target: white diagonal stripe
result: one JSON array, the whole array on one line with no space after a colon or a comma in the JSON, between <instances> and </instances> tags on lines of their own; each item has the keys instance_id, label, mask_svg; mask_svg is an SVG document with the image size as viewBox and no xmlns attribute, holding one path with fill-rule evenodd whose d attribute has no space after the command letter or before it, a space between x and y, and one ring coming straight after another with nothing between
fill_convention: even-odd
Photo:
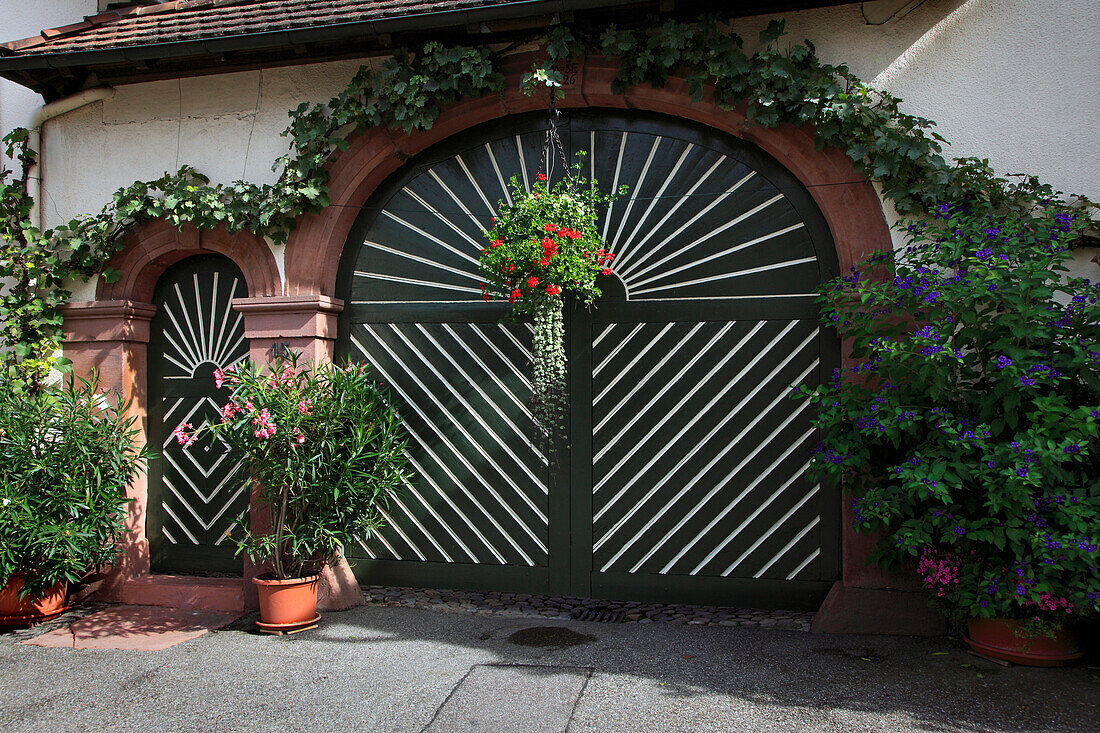
<instances>
[{"instance_id":1,"label":"white diagonal stripe","mask_svg":"<svg viewBox=\"0 0 1100 733\"><path fill-rule=\"evenodd\" d=\"M673 388L679 386L677 382L732 326L733 322L728 322L670 379L666 380L664 387L653 391L645 404L639 408L635 409L633 417L614 434L594 456L593 463L598 462L608 450L615 446L621 436L633 427L649 410L658 401ZM598 432L621 406L630 402L636 392L649 382L668 361L677 356L685 343L706 324L700 321L655 367L649 369L645 377L637 382L634 387L605 417L593 432ZM655 423L639 442L616 466L609 470L607 476L615 472L621 464L630 458L633 453L666 423L687 400L701 388L701 379L689 393L681 398L674 407L666 411L663 417Z\"/></svg>"},{"instance_id":2,"label":"white diagonal stripe","mask_svg":"<svg viewBox=\"0 0 1100 733\"><path fill-rule=\"evenodd\" d=\"M509 206L513 204L507 184L502 174L494 153L490 144L486 143L484 147L488 153L492 166L496 174L506 201Z\"/></svg>"},{"instance_id":3,"label":"white diagonal stripe","mask_svg":"<svg viewBox=\"0 0 1100 733\"><path fill-rule=\"evenodd\" d=\"M491 552L501 564L506 564L506 560L480 530L475 522L471 521L468 517L451 499L449 495L432 480L431 475L427 472L409 455L409 460L419 473L436 491L439 495ZM479 503L463 483L458 481L449 470L434 454L426 450L435 460L437 464L468 498L474 504L505 539L524 559L530 566L535 564L496 520L494 516ZM455 535L455 540L461 544L460 540ZM436 518L443 524L442 518ZM468 554L473 555L468 549Z\"/></svg>"},{"instance_id":4,"label":"white diagonal stripe","mask_svg":"<svg viewBox=\"0 0 1100 733\"><path fill-rule=\"evenodd\" d=\"M685 464L746 405L770 382L765 379L756 386L685 455L679 460L675 466L653 485L642 501L635 503L628 513L598 541L596 548L605 542L651 497L659 491L670 478ZM743 428L735 438L698 473L694 476L690 483L681 489L678 495L685 493L732 447L739 441L789 393L789 387L784 387L784 391L780 392L764 410L760 411L752 421ZM668 442L658 455L654 457L625 484L608 503L596 513L594 521L602 517L651 466L681 437L686 430L682 430L674 440ZM722 392L728 392L750 369L751 365L742 370ZM813 363L794 381L798 383L818 365L818 360L814 359ZM776 373L780 371L802 350L800 349L791 354ZM670 501L659 512L663 515L671 505ZM810 404L804 401L803 406Z\"/></svg>"},{"instance_id":5,"label":"white diagonal stripe","mask_svg":"<svg viewBox=\"0 0 1100 733\"><path fill-rule=\"evenodd\" d=\"M185 533L192 543L196 545L200 544L197 539L179 519L171 509L172 508L166 503L162 505L165 512L175 520L179 528Z\"/></svg>"},{"instance_id":6,"label":"white diagonal stripe","mask_svg":"<svg viewBox=\"0 0 1100 733\"><path fill-rule=\"evenodd\" d=\"M799 502L792 507L776 522L767 531L763 533L728 567L722 572L722 576L727 576L762 544L766 541L793 515L819 490L819 485L815 485Z\"/></svg>"},{"instance_id":7,"label":"white diagonal stripe","mask_svg":"<svg viewBox=\"0 0 1100 733\"><path fill-rule=\"evenodd\" d=\"M476 179L471 173L461 155L456 155L455 159L458 163L466 175L470 183L474 188L486 206L491 216L495 216L495 210L478 183Z\"/></svg>"},{"instance_id":8,"label":"white diagonal stripe","mask_svg":"<svg viewBox=\"0 0 1100 733\"><path fill-rule=\"evenodd\" d=\"M634 192L640 192L650 168L653 160L662 140L662 136L656 136L638 178L633 187ZM632 195L628 201L627 206L622 216L620 224L610 245L609 249L615 251L618 245L619 238L623 230L628 224L628 220L636 198ZM622 246L626 247L629 241ZM650 209L653 204L651 199Z\"/></svg>"},{"instance_id":9,"label":"white diagonal stripe","mask_svg":"<svg viewBox=\"0 0 1100 733\"><path fill-rule=\"evenodd\" d=\"M598 549L629 520L633 517L636 512L658 493L676 472L684 465L730 420L766 385L766 381L760 383L747 395L712 429L658 481L654 482L646 494L629 509L594 545L594 549ZM759 353L752 363L744 367L730 382L717 392L707 404L655 455L640 469L636 471L630 479L608 503L595 514L594 521L602 517L610 508L620 498L704 415L721 399L732 390L751 369L760 357ZM721 364L715 366L699 383L704 383L747 342L759 328L760 324L754 330L739 342ZM654 518L625 545L610 562L614 562L623 553L658 519L660 515ZM759 416L730 442L730 446L738 442L760 418ZM683 489L677 497L686 491L690 486Z\"/></svg>"},{"instance_id":10,"label":"white diagonal stripe","mask_svg":"<svg viewBox=\"0 0 1100 733\"><path fill-rule=\"evenodd\" d=\"M816 558L818 557L821 551L820 547L816 549L786 577L786 580L793 580L798 573L800 572Z\"/></svg>"},{"instance_id":11,"label":"white diagonal stripe","mask_svg":"<svg viewBox=\"0 0 1100 733\"><path fill-rule=\"evenodd\" d=\"M732 531L723 541L716 545L706 557L692 570L690 574L696 574L732 541L779 497L783 494L789 486L802 476L809 464L805 463L800 467L777 489ZM725 510L702 531L698 533L697 537L674 558L661 572L666 572L696 543L723 517L739 502L740 496L736 501L727 506ZM763 477L769 475L775 464L765 472L761 472L750 488L754 487ZM783 456L785 458L798 443L794 443ZM804 437L812 434L812 429Z\"/></svg>"},{"instance_id":12,"label":"white diagonal stripe","mask_svg":"<svg viewBox=\"0 0 1100 733\"><path fill-rule=\"evenodd\" d=\"M515 139L516 147L521 169L522 183L526 192L530 194L530 185L520 135L516 134Z\"/></svg>"},{"instance_id":13,"label":"white diagonal stripe","mask_svg":"<svg viewBox=\"0 0 1100 733\"><path fill-rule=\"evenodd\" d=\"M637 323L634 327L600 362L593 371L593 377L598 378L606 366L614 356L647 324L641 323ZM648 349L654 341L660 339L667 330L671 328L674 324L670 322L650 343L646 348ZM617 381L618 377L632 366L634 362L632 361L624 370L617 370L617 378L613 381ZM607 391L610 387L610 385L603 390L600 396ZM598 402L600 397L597 397L595 401ZM605 333L610 330L610 328L603 332ZM593 351L596 345L594 342Z\"/></svg>"},{"instance_id":14,"label":"white diagonal stripe","mask_svg":"<svg viewBox=\"0 0 1100 733\"><path fill-rule=\"evenodd\" d=\"M796 323L792 321L763 349L756 354L733 378L730 382L717 392L703 409L696 412L692 418L683 425L681 429L671 440L667 441L662 449L652 456L643 468L635 473L634 477L623 486L615 497L597 513L596 519L600 518L621 495L632 486L635 481L670 449L673 444L678 440L699 421L707 410L727 393L763 358L765 354L791 330ZM750 332L740 339L734 348L716 365L710 370L704 379L698 380L694 390L679 401L676 406L666 413L665 420L689 399L691 395L733 357L766 323L761 321ZM607 471L594 487L594 494L605 484L624 462L620 461L617 465ZM652 428L640 439L633 442L632 453L645 443L656 432L656 428ZM607 442L597 455L602 455L624 432L620 432ZM762 387L763 382L749 394L752 395ZM671 379L668 388L676 383Z\"/></svg>"},{"instance_id":15,"label":"white diagonal stripe","mask_svg":"<svg viewBox=\"0 0 1100 733\"><path fill-rule=\"evenodd\" d=\"M450 380L442 375L432 363L400 329L394 326L393 330L397 336L405 345L411 351L420 359L420 363L428 369L444 386L450 394L462 404L473 418L512 459L515 464L537 485L541 486L542 482L530 469L523 460L518 457L507 443L488 424L481 416L481 411L476 409L455 389ZM461 370L449 355L427 331L422 324L416 323L415 327L426 337L437 350L455 369L455 373L462 376L468 384L472 384L473 380Z\"/></svg>"},{"instance_id":16,"label":"white diagonal stripe","mask_svg":"<svg viewBox=\"0 0 1100 733\"><path fill-rule=\"evenodd\" d=\"M752 577L759 578L777 561L800 540L820 522L820 516L817 516L793 538L762 568Z\"/></svg>"},{"instance_id":17,"label":"white diagonal stripe","mask_svg":"<svg viewBox=\"0 0 1100 733\"><path fill-rule=\"evenodd\" d=\"M738 434L730 444L723 448L689 481L653 516L644 529L637 534L623 548L631 546L646 530L666 514L668 510L690 491L709 470L729 453L748 433L763 416L773 410L778 400L771 403L753 422ZM685 516L652 547L647 558L657 551L689 521L717 494L724 488L726 482L755 456L755 452L742 460L722 481L718 482L687 512ZM810 403L804 401L772 434L769 439L781 433ZM610 566L626 549L620 549L616 556L606 564L605 568ZM641 502L631 510L631 517L644 502ZM757 452L760 446L767 445L768 438L758 444ZM623 522L616 524L615 530L622 526ZM780 399L784 398L789 390L785 390Z\"/></svg>"},{"instance_id":18,"label":"white diagonal stripe","mask_svg":"<svg viewBox=\"0 0 1100 733\"><path fill-rule=\"evenodd\" d=\"M443 433L436 429L434 423L385 371L374 359L371 365L380 372L391 386L434 432L436 437L449 448L453 456L466 467L466 468L497 501L513 519L531 538L539 546L545 550L545 545L519 517L509 503L505 501ZM546 517L510 479L466 432L427 390L423 385L410 370L409 374L421 389L450 420L485 459L489 465L493 466L528 504L542 521L546 523ZM404 364L392 352L379 336L367 329L379 345L400 365ZM353 344L369 359L369 354L358 341L353 338ZM426 442L420 441L420 445L423 450L428 451Z\"/></svg>"},{"instance_id":19,"label":"white diagonal stripe","mask_svg":"<svg viewBox=\"0 0 1100 733\"><path fill-rule=\"evenodd\" d=\"M199 353L203 355L203 361L210 361L211 353L210 344L205 329L198 273L193 274L193 288L196 308L195 312L196 320L199 330L199 339L196 345L198 347Z\"/></svg>"},{"instance_id":20,"label":"white diagonal stripe","mask_svg":"<svg viewBox=\"0 0 1100 733\"><path fill-rule=\"evenodd\" d=\"M429 203L412 190L407 187L402 189L402 193L411 198L460 237L476 249L480 250L481 246L463 230ZM414 226L397 217L392 215L387 211L386 213L388 217L408 227ZM468 255L458 250L450 250L463 257L470 259ZM417 232L429 237L432 237L422 230L416 228Z\"/></svg>"},{"instance_id":21,"label":"white diagonal stripe","mask_svg":"<svg viewBox=\"0 0 1100 733\"><path fill-rule=\"evenodd\" d=\"M623 130L617 159L612 187L612 191L618 190L623 157L629 133ZM614 201L610 201L604 216L605 216L604 225L601 234L601 238L606 241L609 226L614 205Z\"/></svg>"},{"instance_id":22,"label":"white diagonal stripe","mask_svg":"<svg viewBox=\"0 0 1100 733\"><path fill-rule=\"evenodd\" d=\"M452 191L450 187L446 184L433 168L428 170L428 175L432 177L436 182L440 186L471 221L476 221L476 217L466 206L464 201Z\"/></svg>"},{"instance_id":23,"label":"white diagonal stripe","mask_svg":"<svg viewBox=\"0 0 1100 733\"><path fill-rule=\"evenodd\" d=\"M594 337L592 347L594 351L597 348L602 340L616 328L620 324L616 323L609 323L611 324L606 324L602 331Z\"/></svg>"},{"instance_id":24,"label":"white diagonal stripe","mask_svg":"<svg viewBox=\"0 0 1100 733\"><path fill-rule=\"evenodd\" d=\"M390 497L403 512L403 516L419 528L441 555L449 562L453 562L449 555L440 547L431 534L426 531L414 514L407 509L397 496ZM379 507L379 512L394 531L398 534L422 561L426 560L426 556L393 519L387 513L385 509ZM419 495L413 494L419 499Z\"/></svg>"},{"instance_id":25,"label":"white diagonal stripe","mask_svg":"<svg viewBox=\"0 0 1100 733\"><path fill-rule=\"evenodd\" d=\"M532 385L527 375L516 366L511 359L505 356L498 346L489 339L477 324L470 324L473 328L473 330L480 338L509 368L516 377L524 384L528 391L532 390ZM496 327L503 331L507 331L506 326L500 325Z\"/></svg>"},{"instance_id":26,"label":"white diagonal stripe","mask_svg":"<svg viewBox=\"0 0 1100 733\"><path fill-rule=\"evenodd\" d=\"M522 430L481 387L478 380L469 375L463 375L467 377L467 382L490 406L520 439L524 440L544 465L548 463L547 459ZM510 397L518 403L515 397L496 377L485 365L480 359L455 333L447 324L440 324L456 341L461 348L482 368L492 381ZM432 337L426 331L425 334L442 353L447 353L443 347ZM424 330L421 324L417 324L418 329ZM525 414L530 414L521 406Z\"/></svg>"},{"instance_id":27,"label":"white diagonal stripe","mask_svg":"<svg viewBox=\"0 0 1100 733\"><path fill-rule=\"evenodd\" d=\"M362 245L384 251L402 258L421 263L430 267L453 273L476 282L481 282L481 277L479 274L446 265L440 262L401 251L376 242L365 240Z\"/></svg>"},{"instance_id":28,"label":"white diagonal stripe","mask_svg":"<svg viewBox=\"0 0 1100 733\"><path fill-rule=\"evenodd\" d=\"M786 234L804 227L804 223L799 223L756 238L683 265L663 271L645 280L634 283L635 287L640 287L667 277L687 269L695 268L719 258L724 257L750 247Z\"/></svg>"},{"instance_id":29,"label":"white diagonal stripe","mask_svg":"<svg viewBox=\"0 0 1100 733\"><path fill-rule=\"evenodd\" d=\"M464 351L477 363L504 394L506 394L528 419L532 419L529 409L497 376L494 371L487 366L477 353L470 348L463 339L452 329L451 324L443 323L442 327L451 335ZM520 437L526 437L525 433L504 414L494 400L489 401L501 416L510 423ZM532 448L544 463L547 463L547 458L537 447L532 444ZM476 326L469 324L476 330Z\"/></svg>"},{"instance_id":30,"label":"white diagonal stripe","mask_svg":"<svg viewBox=\"0 0 1100 733\"><path fill-rule=\"evenodd\" d=\"M639 295L704 283L721 281L752 274L817 262L817 258L812 256L794 260L766 265L739 271L658 286L645 289L634 290L632 294Z\"/></svg>"},{"instance_id":31,"label":"white diagonal stripe","mask_svg":"<svg viewBox=\"0 0 1100 733\"><path fill-rule=\"evenodd\" d=\"M418 473L435 491L473 532L502 564L505 560L469 519L451 500L447 494L406 450L405 455ZM419 499L421 503L437 522L475 563L481 563L476 555L458 536L453 529L435 510L431 503L422 498L411 483L406 483L406 488ZM422 443L412 430L406 427L409 434ZM437 546L441 553L444 551Z\"/></svg>"},{"instance_id":32,"label":"white diagonal stripe","mask_svg":"<svg viewBox=\"0 0 1100 733\"><path fill-rule=\"evenodd\" d=\"M641 227L655 209L658 202L662 200L666 190L676 176L680 168L694 148L694 143L689 143L672 169L666 176L660 188L651 201L645 212L629 235L628 241L632 242ZM624 251L617 259L616 267L623 268L630 255L638 248L632 247L629 253Z\"/></svg>"},{"instance_id":33,"label":"white diagonal stripe","mask_svg":"<svg viewBox=\"0 0 1100 733\"><path fill-rule=\"evenodd\" d=\"M476 265L478 260L469 254L454 247L438 237L404 220L387 210L383 210L382 214L435 244ZM477 253L481 248L475 241L452 225L474 249ZM430 211L446 221L444 217L429 207ZM420 199L413 192L407 194L416 199Z\"/></svg>"},{"instance_id":34,"label":"white diagonal stripe","mask_svg":"<svg viewBox=\"0 0 1100 733\"><path fill-rule=\"evenodd\" d=\"M467 292L481 294L480 288L474 288L414 279L376 273L370 273L357 271L353 274L360 277L422 286L461 292Z\"/></svg>"},{"instance_id":35,"label":"white diagonal stripe","mask_svg":"<svg viewBox=\"0 0 1100 733\"><path fill-rule=\"evenodd\" d=\"M690 243L676 249L657 261L631 275L629 281L633 285L640 285L650 281L655 278L645 281L637 281L637 279L679 255L711 239L715 236L735 226L745 220L766 209L775 203L785 199L781 193L773 197L713 229L708 231L702 236Z\"/></svg>"},{"instance_id":36,"label":"white diagonal stripe","mask_svg":"<svg viewBox=\"0 0 1100 733\"><path fill-rule=\"evenodd\" d=\"M657 244L645 251L644 255L633 263L630 267L620 269L620 276L627 279L631 276L631 272L651 257L669 242L673 240L689 227L722 202L746 183L754 176L756 172L750 172L735 183L706 206L683 223L667 237ZM682 204L690 198L707 177L727 159L724 155L691 188L637 246L640 250L642 244L659 229L672 214L679 209Z\"/></svg>"}]
</instances>

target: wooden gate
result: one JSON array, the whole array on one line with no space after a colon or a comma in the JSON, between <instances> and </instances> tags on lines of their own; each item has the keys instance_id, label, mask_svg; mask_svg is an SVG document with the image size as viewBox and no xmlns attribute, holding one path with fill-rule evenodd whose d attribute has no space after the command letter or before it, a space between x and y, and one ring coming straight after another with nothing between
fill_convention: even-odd
<instances>
[{"instance_id":1,"label":"wooden gate","mask_svg":"<svg viewBox=\"0 0 1100 733\"><path fill-rule=\"evenodd\" d=\"M804 187L769 156L749 144L669 117L594 111L569 115L561 127L569 151L586 150L588 171L606 190L629 184L629 194L605 211L598 225L615 256L616 275L602 280L603 297L592 311L572 306L566 323L570 370L569 439L553 450L537 438L528 411L531 326L504 320L507 304L481 301L477 260L488 221L511 173L533 182L543 145L542 120L532 115L493 123L429 150L400 173L365 206L345 253L341 287L346 299L341 341L351 357L372 362L393 391L411 433L410 455L417 478L389 513L390 526L358 549L362 576L379 582L495 588L617 598L810 606L819 601L838 572L838 503L835 494L800 477L815 441L804 403L787 399L792 383L818 381L838 364L835 335L819 330L813 289L837 270L829 230Z\"/></svg>"}]
</instances>

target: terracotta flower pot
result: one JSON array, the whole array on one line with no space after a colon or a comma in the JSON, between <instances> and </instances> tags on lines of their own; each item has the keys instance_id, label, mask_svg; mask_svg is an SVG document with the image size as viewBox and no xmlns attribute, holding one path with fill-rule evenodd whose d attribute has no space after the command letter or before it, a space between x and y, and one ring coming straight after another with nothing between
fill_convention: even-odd
<instances>
[{"instance_id":1,"label":"terracotta flower pot","mask_svg":"<svg viewBox=\"0 0 1100 733\"><path fill-rule=\"evenodd\" d=\"M40 622L58 616L66 610L67 583L62 581L55 584L40 600L19 598L25 582L25 574L16 574L11 576L6 585L0 589L0 625L17 625Z\"/></svg>"},{"instance_id":2,"label":"terracotta flower pot","mask_svg":"<svg viewBox=\"0 0 1100 733\"><path fill-rule=\"evenodd\" d=\"M266 578L253 578L258 591L261 619L257 626L266 631L293 631L314 625L320 617L316 610L319 574L308 577L282 580Z\"/></svg>"},{"instance_id":3,"label":"terracotta flower pot","mask_svg":"<svg viewBox=\"0 0 1100 733\"><path fill-rule=\"evenodd\" d=\"M1043 635L1029 636L1023 632L1023 622L1010 619L975 619L968 620L968 634L965 640L976 653L1022 665L1046 667L1066 665L1084 656L1085 652L1080 643L1077 634L1066 626L1057 630L1052 637Z\"/></svg>"}]
</instances>

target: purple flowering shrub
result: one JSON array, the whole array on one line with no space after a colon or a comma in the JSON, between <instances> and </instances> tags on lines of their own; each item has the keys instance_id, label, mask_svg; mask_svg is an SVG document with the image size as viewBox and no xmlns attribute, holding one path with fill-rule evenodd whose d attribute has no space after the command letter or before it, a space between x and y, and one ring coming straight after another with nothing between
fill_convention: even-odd
<instances>
[{"instance_id":1,"label":"purple flowering shrub","mask_svg":"<svg viewBox=\"0 0 1100 733\"><path fill-rule=\"evenodd\" d=\"M991 215L943 204L927 222L907 224L908 246L895 254L874 257L827 286L821 296L823 323L835 327L850 348L853 366L819 388L797 387L794 397L810 399L818 407L816 423L823 437L808 471L816 480L832 480L847 489L857 529L882 533L874 560L895 571L911 557L928 592L944 609L960 617L1012 617L1049 624L1100 611L1100 331L1100 284L1066 277L1069 244L1079 236L1085 222L1062 205Z\"/></svg>"}]
</instances>

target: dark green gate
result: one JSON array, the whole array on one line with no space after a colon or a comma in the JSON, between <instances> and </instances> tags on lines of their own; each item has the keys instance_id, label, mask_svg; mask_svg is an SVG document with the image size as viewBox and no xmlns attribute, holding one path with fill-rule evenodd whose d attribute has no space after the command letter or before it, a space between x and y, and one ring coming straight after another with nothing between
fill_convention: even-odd
<instances>
[{"instance_id":1,"label":"dark green gate","mask_svg":"<svg viewBox=\"0 0 1100 733\"><path fill-rule=\"evenodd\" d=\"M207 420L217 420L229 390L216 391L212 373L216 367L223 369L248 356L249 348L240 314L231 307L232 298L247 297L247 287L240 269L229 259L217 254L191 257L168 269L159 280L153 296L157 311L152 322L149 349L150 444L157 452L149 463L149 514L147 526L153 572L240 574L243 560L234 556L235 545L227 536L239 516L247 509L249 497L246 470L223 443L208 436L187 449L177 444L172 431L183 422L197 427Z\"/></svg>"},{"instance_id":2,"label":"dark green gate","mask_svg":"<svg viewBox=\"0 0 1100 733\"><path fill-rule=\"evenodd\" d=\"M410 459L417 478L388 512L389 527L352 553L364 582L491 588L614 598L812 606L838 575L839 524L837 496L800 478L815 440L804 403L786 399L792 383L819 381L837 365L835 335L819 331L813 289L837 271L831 237L808 192L773 159L749 144L672 118L653 115L588 112L571 114L561 126L568 148L588 151L588 170L606 189L628 183L631 192L605 212L599 225L616 258L614 275L601 284L605 296L591 312L573 307L567 321L571 398L569 439L554 452L536 437L528 411L530 325L502 322L507 305L481 302L477 263L487 222L512 172L531 182L537 172L543 139L542 120L534 116L500 120L426 152L368 202L349 241L341 275L345 299L341 342L353 358L369 360L392 389L411 433Z\"/></svg>"}]
</instances>

